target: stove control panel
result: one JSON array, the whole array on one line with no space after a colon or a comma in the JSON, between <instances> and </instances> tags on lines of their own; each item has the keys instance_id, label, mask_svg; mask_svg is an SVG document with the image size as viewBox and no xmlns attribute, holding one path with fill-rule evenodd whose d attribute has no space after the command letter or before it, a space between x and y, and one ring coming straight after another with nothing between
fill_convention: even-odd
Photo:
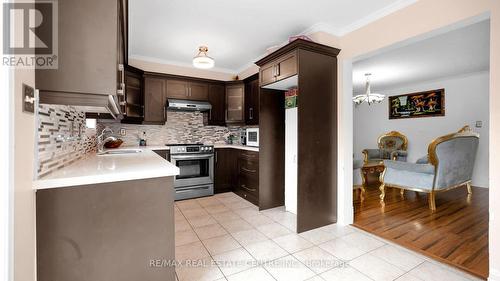
<instances>
[{"instance_id":1,"label":"stove control panel","mask_svg":"<svg viewBox=\"0 0 500 281\"><path fill-rule=\"evenodd\" d=\"M214 152L214 148L213 146L205 145L173 145L175 146L170 146L170 154L201 154L212 153Z\"/></svg>"}]
</instances>

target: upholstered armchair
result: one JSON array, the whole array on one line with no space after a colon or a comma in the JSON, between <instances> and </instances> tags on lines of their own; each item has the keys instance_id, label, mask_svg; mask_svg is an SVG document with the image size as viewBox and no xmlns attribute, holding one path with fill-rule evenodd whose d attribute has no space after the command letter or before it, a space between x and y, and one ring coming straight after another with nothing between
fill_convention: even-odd
<instances>
[{"instance_id":1,"label":"upholstered armchair","mask_svg":"<svg viewBox=\"0 0 500 281\"><path fill-rule=\"evenodd\" d=\"M445 191L462 186L466 186L469 194L472 192L470 183L472 178L474 164L479 142L479 134L472 132L467 125L458 132L440 137L429 144L428 149L428 154L427 158L420 158L417 163L411 163L389 160L384 161L385 169L381 177L383 183L380 187L381 192L380 199L384 199L386 186L400 188L402 192L409 190L420 192L424 192L429 194L429 208L434 211L436 209L435 200L436 193Z\"/></svg>"},{"instance_id":2,"label":"upholstered armchair","mask_svg":"<svg viewBox=\"0 0 500 281\"><path fill-rule=\"evenodd\" d=\"M392 131L383 135L378 138L378 149L365 149L362 151L364 155L364 162L365 164L369 162L378 161L389 160L406 161L407 157L408 140L406 136L396 131Z\"/></svg>"},{"instance_id":3,"label":"upholstered armchair","mask_svg":"<svg viewBox=\"0 0 500 281\"><path fill-rule=\"evenodd\" d=\"M361 169L363 165L363 161L361 160L353 160L353 184L354 188L362 188L362 182Z\"/></svg>"}]
</instances>

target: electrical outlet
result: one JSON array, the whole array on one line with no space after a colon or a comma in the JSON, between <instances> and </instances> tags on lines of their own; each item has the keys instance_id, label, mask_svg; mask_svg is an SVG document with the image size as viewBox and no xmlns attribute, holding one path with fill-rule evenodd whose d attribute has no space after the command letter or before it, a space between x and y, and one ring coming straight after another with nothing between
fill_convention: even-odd
<instances>
[{"instance_id":1,"label":"electrical outlet","mask_svg":"<svg viewBox=\"0 0 500 281\"><path fill-rule=\"evenodd\" d=\"M126 134L126 129L124 128L120 128L120 131L119 132L121 136L125 136Z\"/></svg>"},{"instance_id":2,"label":"electrical outlet","mask_svg":"<svg viewBox=\"0 0 500 281\"><path fill-rule=\"evenodd\" d=\"M22 91L22 100L23 98L22 108L23 112L25 112L34 113L35 99L34 92L34 88L31 87L25 84L23 84Z\"/></svg>"},{"instance_id":3,"label":"electrical outlet","mask_svg":"<svg viewBox=\"0 0 500 281\"><path fill-rule=\"evenodd\" d=\"M476 121L475 126L477 128L482 128L482 121Z\"/></svg>"}]
</instances>

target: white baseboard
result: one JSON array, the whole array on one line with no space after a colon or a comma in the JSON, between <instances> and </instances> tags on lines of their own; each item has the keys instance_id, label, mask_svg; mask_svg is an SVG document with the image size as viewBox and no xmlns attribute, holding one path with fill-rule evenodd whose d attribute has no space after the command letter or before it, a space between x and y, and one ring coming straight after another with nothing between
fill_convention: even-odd
<instances>
[{"instance_id":1,"label":"white baseboard","mask_svg":"<svg viewBox=\"0 0 500 281\"><path fill-rule=\"evenodd\" d=\"M488 281L500 281L500 270L498 269L490 268L489 273Z\"/></svg>"}]
</instances>

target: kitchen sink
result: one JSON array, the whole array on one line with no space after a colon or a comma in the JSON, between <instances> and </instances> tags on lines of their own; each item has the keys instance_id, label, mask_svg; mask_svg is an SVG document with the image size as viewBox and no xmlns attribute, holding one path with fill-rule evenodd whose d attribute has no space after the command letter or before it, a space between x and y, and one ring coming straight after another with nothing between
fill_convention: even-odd
<instances>
[{"instance_id":1,"label":"kitchen sink","mask_svg":"<svg viewBox=\"0 0 500 281\"><path fill-rule=\"evenodd\" d=\"M102 156L111 155L130 154L140 153L144 151L141 149L114 149L112 150L107 150L103 152L99 153L97 153L97 155Z\"/></svg>"}]
</instances>

